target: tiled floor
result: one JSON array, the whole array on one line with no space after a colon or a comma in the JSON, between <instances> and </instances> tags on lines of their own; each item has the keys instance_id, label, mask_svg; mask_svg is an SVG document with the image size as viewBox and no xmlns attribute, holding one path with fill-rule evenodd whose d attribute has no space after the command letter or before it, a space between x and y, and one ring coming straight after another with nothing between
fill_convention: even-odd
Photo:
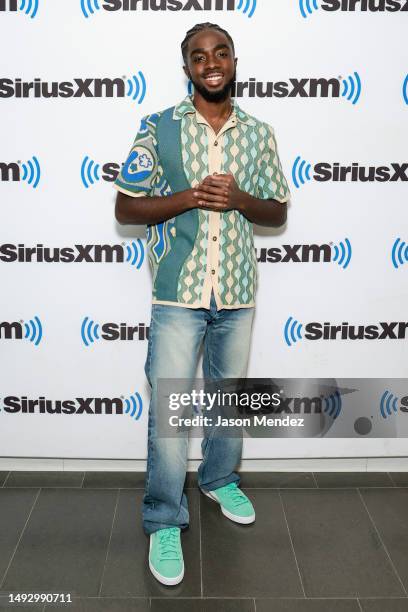
<instances>
[{"instance_id":1,"label":"tiled floor","mask_svg":"<svg viewBox=\"0 0 408 612\"><path fill-rule=\"evenodd\" d=\"M142 529L140 511L145 475L140 473L62 472L0 472L0 610L34 609L47 611L65 609L84 612L176 612L408 612L408 474L380 473L241 473L241 485L256 506L256 523L246 526L233 523L222 515L218 505L198 491L194 474L188 474L185 487L189 501L190 525L181 535L186 569L184 581L175 587L165 587L156 581L147 567L148 539ZM9 604L11 593L71 594L72 604Z\"/></svg>"}]
</instances>

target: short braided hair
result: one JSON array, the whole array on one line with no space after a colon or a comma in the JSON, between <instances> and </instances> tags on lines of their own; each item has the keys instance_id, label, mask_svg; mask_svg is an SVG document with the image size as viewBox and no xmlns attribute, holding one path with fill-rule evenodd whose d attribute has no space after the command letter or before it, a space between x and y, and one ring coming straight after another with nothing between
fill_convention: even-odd
<instances>
[{"instance_id":1,"label":"short braided hair","mask_svg":"<svg viewBox=\"0 0 408 612\"><path fill-rule=\"evenodd\" d=\"M187 52L188 44L191 38L196 34L202 31L209 29L217 31L224 34L227 38L231 44L232 48L235 54L234 42L232 38L229 33L218 25L211 23L208 22L204 23L196 24L192 29L188 30L184 39L181 44L181 49L184 61L187 65Z\"/></svg>"}]
</instances>

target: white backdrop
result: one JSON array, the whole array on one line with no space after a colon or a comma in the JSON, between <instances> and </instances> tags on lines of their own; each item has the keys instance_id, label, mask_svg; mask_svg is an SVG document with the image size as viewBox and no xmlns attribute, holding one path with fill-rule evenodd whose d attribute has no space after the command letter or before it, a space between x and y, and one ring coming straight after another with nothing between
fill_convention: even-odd
<instances>
[{"instance_id":1,"label":"white backdrop","mask_svg":"<svg viewBox=\"0 0 408 612\"><path fill-rule=\"evenodd\" d=\"M330 261L259 262L259 287L249 377L407 377L407 339L309 340L304 333L307 322L360 325L407 321L408 230L406 173L391 181L317 181L315 164L376 167L407 163L408 117L406 32L408 12L372 11L390 4L375 0L353 10L332 0L255 0L176 2L133 2L137 10L108 10L130 2L94 0L67 0L57 3L19 0L17 9L7 0L0 3L0 87L1 163L0 241L1 307L0 456L145 459L149 392L143 371L147 340L104 340L101 328L104 323L132 325L149 325L151 286L147 258L141 263L144 241L144 227L118 225L114 217L115 193L107 164L117 170L126 157L143 115L176 104L188 91L182 71L180 44L187 29L204 20L218 23L230 32L236 44L239 83L255 78L266 91L267 83L306 79L302 96L290 85L293 96L249 97L247 92L237 100L244 110L273 125L292 194L287 227L278 231L255 227L258 255L262 249L285 249L283 245L329 245ZM339 457L406 455L406 440L377 438L375 428L369 436L352 439L245 439L244 458ZM90 81L88 95L46 97L31 90L22 98L17 81L46 83L105 78L121 80L133 95L95 95L95 80ZM52 250L70 247L77 256L83 245L120 245L125 261L94 261L97 248L89 248L85 261L57 262L27 261L26 249L39 245ZM134 414L94 414L100 398L117 398L138 411ZM46 397L53 411L58 402L70 400L74 413L26 412L25 404ZM314 92L310 79L336 79L327 96ZM301 339L285 341L285 324L297 330L302 323ZM192 439L189 458L200 458L199 439ZM152 10L152 6L188 6L190 10ZM91 398L87 404L92 413L78 412L85 401L75 398ZM137 262L126 261L130 250Z\"/></svg>"}]
</instances>

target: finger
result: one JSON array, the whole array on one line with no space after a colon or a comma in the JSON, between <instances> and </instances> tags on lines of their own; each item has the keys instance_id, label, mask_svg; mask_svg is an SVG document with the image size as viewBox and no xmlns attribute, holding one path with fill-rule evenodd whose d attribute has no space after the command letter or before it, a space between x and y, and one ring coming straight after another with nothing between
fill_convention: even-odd
<instances>
[{"instance_id":1,"label":"finger","mask_svg":"<svg viewBox=\"0 0 408 612\"><path fill-rule=\"evenodd\" d=\"M231 179L229 176L225 175L218 175L211 177L211 179L213 184L221 184L230 185L231 181Z\"/></svg>"},{"instance_id":2,"label":"finger","mask_svg":"<svg viewBox=\"0 0 408 612\"><path fill-rule=\"evenodd\" d=\"M228 187L229 185L229 181L224 179L219 179L217 175L216 177L206 177L202 183L202 184L206 184L216 186L221 186Z\"/></svg>"},{"instance_id":3,"label":"finger","mask_svg":"<svg viewBox=\"0 0 408 612\"><path fill-rule=\"evenodd\" d=\"M228 198L226 196L222 196L204 192L205 191L196 191L198 192L194 192L194 197L198 200L202 200L206 202L213 202L226 203L228 202Z\"/></svg>"},{"instance_id":4,"label":"finger","mask_svg":"<svg viewBox=\"0 0 408 612\"><path fill-rule=\"evenodd\" d=\"M227 196L228 195L228 191L225 187L219 186L215 186L204 184L200 187L199 191L202 191L208 193Z\"/></svg>"},{"instance_id":5,"label":"finger","mask_svg":"<svg viewBox=\"0 0 408 612\"><path fill-rule=\"evenodd\" d=\"M213 178L217 178L219 177L224 180L230 183L234 181L235 179L233 175L229 173L228 174L224 174L218 175L215 177Z\"/></svg>"}]
</instances>

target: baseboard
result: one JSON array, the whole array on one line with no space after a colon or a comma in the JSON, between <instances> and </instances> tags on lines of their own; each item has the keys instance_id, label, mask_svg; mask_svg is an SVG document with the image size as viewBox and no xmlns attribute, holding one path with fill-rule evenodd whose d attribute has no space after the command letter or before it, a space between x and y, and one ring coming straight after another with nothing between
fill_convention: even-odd
<instances>
[{"instance_id":1,"label":"baseboard","mask_svg":"<svg viewBox=\"0 0 408 612\"><path fill-rule=\"evenodd\" d=\"M257 472L279 471L286 472L352 472L384 472L395 471L404 472L408 471L408 457L358 457L354 458L312 458L304 459L300 458L286 459L243 459L237 471ZM3 457L0 461L0 471L139 471L144 472L146 468L146 460L119 460L42 458L33 458ZM188 460L188 471L196 471L201 460Z\"/></svg>"}]
</instances>

